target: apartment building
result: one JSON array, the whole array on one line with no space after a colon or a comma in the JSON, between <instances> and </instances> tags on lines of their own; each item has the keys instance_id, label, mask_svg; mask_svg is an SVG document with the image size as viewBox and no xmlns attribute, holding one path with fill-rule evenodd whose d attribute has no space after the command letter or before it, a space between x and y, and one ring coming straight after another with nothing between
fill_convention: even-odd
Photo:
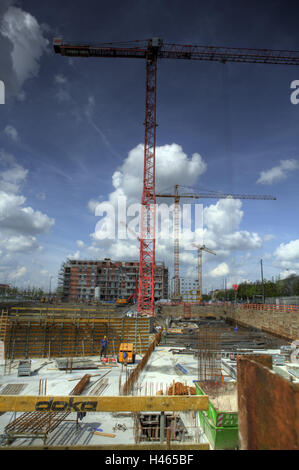
<instances>
[{"instance_id":1,"label":"apartment building","mask_svg":"<svg viewBox=\"0 0 299 470\"><path fill-rule=\"evenodd\" d=\"M184 301L197 301L199 296L199 283L197 279L192 279L188 278L180 277L180 294L183 302ZM172 279L170 284L170 297L174 291L174 279Z\"/></svg>"},{"instance_id":2,"label":"apartment building","mask_svg":"<svg viewBox=\"0 0 299 470\"><path fill-rule=\"evenodd\" d=\"M96 299L100 301L114 301L118 299L126 299L138 291L139 269L139 261L114 261L109 258L102 260L67 260L63 265L59 277L59 283L63 300L69 301L84 300L91 300ZM161 262L156 262L155 273L155 300L168 297L168 268Z\"/></svg>"}]
</instances>

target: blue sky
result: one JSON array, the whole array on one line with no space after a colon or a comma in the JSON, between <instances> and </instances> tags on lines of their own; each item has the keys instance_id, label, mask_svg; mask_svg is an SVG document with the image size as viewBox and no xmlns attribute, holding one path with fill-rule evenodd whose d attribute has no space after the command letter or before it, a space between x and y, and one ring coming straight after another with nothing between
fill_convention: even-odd
<instances>
[{"instance_id":1,"label":"blue sky","mask_svg":"<svg viewBox=\"0 0 299 470\"><path fill-rule=\"evenodd\" d=\"M260 2L213 1L209 2L168 0L160 1L85 1L44 2L3 0L0 9L0 78L6 85L6 102L0 109L0 280L21 286L38 285L48 288L50 280L55 285L60 265L69 255L80 258L138 259L138 240L123 241L97 240L95 202L109 201L114 205L117 196L122 195L130 202L139 202L142 179L142 146L144 137L145 61L121 59L71 59L54 54L51 40L58 36L70 41L98 43L138 40L159 36L166 42L236 47L299 50L298 9L295 2L286 1ZM177 183L200 191L206 189L230 193L274 195L277 201L231 201L204 200L204 243L217 252L217 257L204 255L204 289L222 287L224 277L228 284L260 278L260 259L264 260L264 275L267 279L299 272L298 198L299 164L299 105L292 104L290 83L299 79L299 67L276 65L202 63L164 59L158 62L157 115L157 190L164 191ZM181 269L185 276L196 277L196 252L187 250L182 238ZM165 262L173 273L172 240L164 240L157 246L157 259Z\"/></svg>"}]
</instances>

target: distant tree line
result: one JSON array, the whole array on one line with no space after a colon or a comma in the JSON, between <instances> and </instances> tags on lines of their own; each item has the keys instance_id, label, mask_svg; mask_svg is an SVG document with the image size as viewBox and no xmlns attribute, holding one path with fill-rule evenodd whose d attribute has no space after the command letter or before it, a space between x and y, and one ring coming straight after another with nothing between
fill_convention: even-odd
<instances>
[{"instance_id":1,"label":"distant tree line","mask_svg":"<svg viewBox=\"0 0 299 470\"><path fill-rule=\"evenodd\" d=\"M19 297L33 299L38 299L49 295L49 291L43 289L39 287L30 286L30 287L25 288L21 288L14 286L15 287L10 287L6 289L5 288L5 292L6 293L2 292L2 296L13 298ZM53 290L52 295L55 295L55 292Z\"/></svg>"},{"instance_id":2,"label":"distant tree line","mask_svg":"<svg viewBox=\"0 0 299 470\"><path fill-rule=\"evenodd\" d=\"M275 281L264 280L264 294L265 298L270 297L278 297L299 296L299 276L291 275L283 280L279 278ZM239 284L238 290L236 294L236 301L248 301L253 302L263 294L263 286L261 281L257 281L253 282L246 282ZM215 292L213 296L216 300L223 301L235 301L235 293L234 289L223 289ZM213 298L211 293L208 295L203 296L203 300L209 300Z\"/></svg>"}]
</instances>

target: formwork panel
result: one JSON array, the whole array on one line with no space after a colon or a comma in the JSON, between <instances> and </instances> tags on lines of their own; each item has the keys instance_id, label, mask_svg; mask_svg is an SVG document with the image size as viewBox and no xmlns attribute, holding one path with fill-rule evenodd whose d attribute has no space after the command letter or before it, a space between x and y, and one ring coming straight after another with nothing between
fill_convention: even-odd
<instances>
[{"instance_id":1,"label":"formwork panel","mask_svg":"<svg viewBox=\"0 0 299 470\"><path fill-rule=\"evenodd\" d=\"M142 354L146 351L150 343L153 324L151 318L132 318L126 317L120 318L107 316L103 317L91 316L91 312L80 312L81 318L67 318L68 311L43 312L33 311L33 319L29 320L27 310L25 315L13 312L9 316L7 339L5 343L5 353L7 359L37 357L64 357L98 355L101 348L100 343L105 335L108 339L107 355L116 354L121 342L132 342L136 351ZM73 310L70 315L73 316Z\"/></svg>"}]
</instances>

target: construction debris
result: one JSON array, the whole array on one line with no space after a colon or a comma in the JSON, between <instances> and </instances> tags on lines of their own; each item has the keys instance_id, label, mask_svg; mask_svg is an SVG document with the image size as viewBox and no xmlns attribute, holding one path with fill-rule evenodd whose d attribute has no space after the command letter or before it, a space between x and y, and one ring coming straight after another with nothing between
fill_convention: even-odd
<instances>
[{"instance_id":1,"label":"construction debris","mask_svg":"<svg viewBox=\"0 0 299 470\"><path fill-rule=\"evenodd\" d=\"M116 423L113 428L114 433L117 430L122 430L123 432L127 430L127 426L125 424L117 423Z\"/></svg>"},{"instance_id":2,"label":"construction debris","mask_svg":"<svg viewBox=\"0 0 299 470\"><path fill-rule=\"evenodd\" d=\"M168 387L167 391L167 395L196 395L196 388L192 386L187 386L180 382L176 382L174 383ZM159 390L156 395L163 395L163 390Z\"/></svg>"},{"instance_id":3,"label":"construction debris","mask_svg":"<svg viewBox=\"0 0 299 470\"><path fill-rule=\"evenodd\" d=\"M107 437L114 438L116 437L116 434L108 433L107 433L96 431L93 432L94 435L98 435L103 437Z\"/></svg>"}]
</instances>

